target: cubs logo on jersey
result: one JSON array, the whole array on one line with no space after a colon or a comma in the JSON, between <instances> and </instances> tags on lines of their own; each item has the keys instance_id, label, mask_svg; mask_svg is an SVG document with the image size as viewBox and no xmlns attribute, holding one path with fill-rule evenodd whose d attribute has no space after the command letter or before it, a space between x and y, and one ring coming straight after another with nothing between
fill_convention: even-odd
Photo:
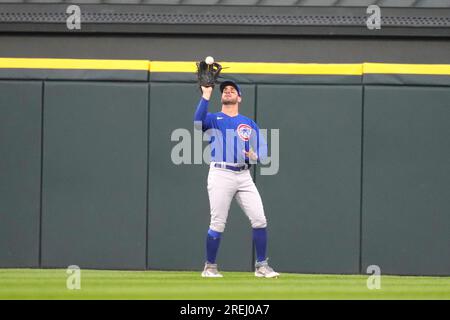
<instances>
[{"instance_id":1,"label":"cubs logo on jersey","mask_svg":"<svg viewBox=\"0 0 450 320\"><path fill-rule=\"evenodd\" d=\"M245 141L249 141L250 139L251 134L252 130L251 126L250 126L246 124L240 124L237 128L237 133L241 140Z\"/></svg>"}]
</instances>

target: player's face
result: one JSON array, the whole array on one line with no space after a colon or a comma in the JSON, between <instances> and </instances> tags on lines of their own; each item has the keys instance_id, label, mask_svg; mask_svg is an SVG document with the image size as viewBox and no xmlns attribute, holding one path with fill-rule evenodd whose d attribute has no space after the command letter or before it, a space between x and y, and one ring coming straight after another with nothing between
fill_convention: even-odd
<instances>
[{"instance_id":1,"label":"player's face","mask_svg":"<svg viewBox=\"0 0 450 320\"><path fill-rule=\"evenodd\" d=\"M241 98L238 94L237 90L232 86L226 86L223 91L222 94L222 99L221 97L222 104L227 105L233 105L241 102Z\"/></svg>"}]
</instances>

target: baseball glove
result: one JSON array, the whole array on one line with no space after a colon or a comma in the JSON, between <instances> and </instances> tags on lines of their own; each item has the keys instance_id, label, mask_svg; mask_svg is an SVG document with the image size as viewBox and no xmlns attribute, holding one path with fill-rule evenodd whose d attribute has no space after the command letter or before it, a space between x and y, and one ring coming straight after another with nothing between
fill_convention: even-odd
<instances>
[{"instance_id":1,"label":"baseball glove","mask_svg":"<svg viewBox=\"0 0 450 320\"><path fill-rule=\"evenodd\" d=\"M196 63L197 65L197 74L199 86L209 87L213 87L216 83L222 69L222 66L218 63L215 62L211 64L207 64L205 61L201 61Z\"/></svg>"}]
</instances>

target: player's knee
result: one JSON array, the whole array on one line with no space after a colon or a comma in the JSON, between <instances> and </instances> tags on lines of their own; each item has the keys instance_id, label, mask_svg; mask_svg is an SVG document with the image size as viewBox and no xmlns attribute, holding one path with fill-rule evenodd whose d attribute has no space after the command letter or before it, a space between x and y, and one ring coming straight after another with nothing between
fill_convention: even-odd
<instances>
[{"instance_id":1,"label":"player's knee","mask_svg":"<svg viewBox=\"0 0 450 320\"><path fill-rule=\"evenodd\" d=\"M225 228L225 223L223 222L212 222L209 227L211 231L212 230L218 232L223 233Z\"/></svg>"},{"instance_id":2,"label":"player's knee","mask_svg":"<svg viewBox=\"0 0 450 320\"><path fill-rule=\"evenodd\" d=\"M267 226L267 221L265 217L260 217L262 218L253 219L251 222L252 228L256 229L257 228L266 228Z\"/></svg>"}]
</instances>

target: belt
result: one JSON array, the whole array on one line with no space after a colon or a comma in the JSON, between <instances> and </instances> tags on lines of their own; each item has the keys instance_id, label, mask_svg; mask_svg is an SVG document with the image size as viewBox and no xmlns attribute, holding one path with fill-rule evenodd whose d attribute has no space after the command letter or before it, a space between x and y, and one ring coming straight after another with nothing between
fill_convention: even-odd
<instances>
[{"instance_id":1,"label":"belt","mask_svg":"<svg viewBox=\"0 0 450 320\"><path fill-rule=\"evenodd\" d=\"M246 165L242 166L238 166L224 165L220 163L216 163L215 162L214 167L221 168L223 168L238 172L243 170L248 169L251 167L251 164Z\"/></svg>"}]
</instances>

